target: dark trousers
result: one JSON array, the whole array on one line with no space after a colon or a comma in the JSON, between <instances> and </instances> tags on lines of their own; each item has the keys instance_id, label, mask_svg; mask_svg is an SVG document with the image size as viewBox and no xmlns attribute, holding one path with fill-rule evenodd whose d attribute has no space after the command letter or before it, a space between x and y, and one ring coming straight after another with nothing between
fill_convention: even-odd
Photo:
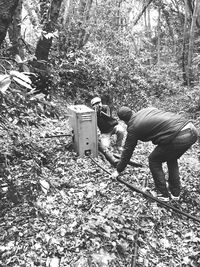
<instances>
[{"instance_id":1,"label":"dark trousers","mask_svg":"<svg viewBox=\"0 0 200 267\"><path fill-rule=\"evenodd\" d=\"M197 131L195 127L193 127L180 131L178 135L168 144L164 145L158 145L149 156L149 165L154 181L156 189L165 196L169 195L166 183L165 177L162 166L162 163L166 162L167 164L169 177L168 182L169 186L169 190L174 196L178 196L180 193L180 179L179 174L178 159L196 142L197 138Z\"/></svg>"}]
</instances>

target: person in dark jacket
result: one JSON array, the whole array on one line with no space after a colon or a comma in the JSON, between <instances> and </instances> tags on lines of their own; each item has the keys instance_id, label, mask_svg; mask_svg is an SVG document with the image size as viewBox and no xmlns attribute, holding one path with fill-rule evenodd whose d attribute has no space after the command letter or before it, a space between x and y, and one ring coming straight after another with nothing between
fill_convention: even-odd
<instances>
[{"instance_id":1,"label":"person in dark jacket","mask_svg":"<svg viewBox=\"0 0 200 267\"><path fill-rule=\"evenodd\" d=\"M153 107L145 108L136 113L132 112L131 108L125 107L121 107L118 112L118 117L127 124L127 136L120 160L117 165L116 169L111 176L113 178L117 178L120 173L125 169L130 159L139 139L144 142L150 141L157 146L149 156L149 166L155 183L156 195L161 201L169 201L170 197L175 200L179 199L181 187L180 186L180 182L178 160L197 140L197 130L192 123L181 116L170 112L165 112ZM166 181L162 166L165 161L167 164L169 177L168 178L168 187Z\"/></svg>"},{"instance_id":2,"label":"person in dark jacket","mask_svg":"<svg viewBox=\"0 0 200 267\"><path fill-rule=\"evenodd\" d=\"M116 133L116 147L119 153L122 149L122 144L125 133L125 128L124 130L123 126L118 123L117 119L113 118L111 115L110 109L108 105L103 105L101 99L102 98L96 97L91 100L91 104L93 108L96 111L97 115L97 125L101 133L100 144L99 144L102 150L107 150L110 146L111 140L111 136Z\"/></svg>"}]
</instances>

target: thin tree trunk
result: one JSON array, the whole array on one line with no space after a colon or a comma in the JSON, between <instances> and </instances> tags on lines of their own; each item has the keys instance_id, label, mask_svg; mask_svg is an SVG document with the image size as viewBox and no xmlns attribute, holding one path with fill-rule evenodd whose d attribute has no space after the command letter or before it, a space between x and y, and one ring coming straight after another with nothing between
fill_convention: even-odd
<instances>
[{"instance_id":1,"label":"thin tree trunk","mask_svg":"<svg viewBox=\"0 0 200 267\"><path fill-rule=\"evenodd\" d=\"M90 33L85 31L85 26L82 25L87 25L87 23L89 19L89 15L90 11L93 1L94 0L81 0L80 3L79 9L79 13L81 20L79 27L80 29L79 31L78 46L79 49L85 45L89 38Z\"/></svg>"},{"instance_id":2,"label":"thin tree trunk","mask_svg":"<svg viewBox=\"0 0 200 267\"><path fill-rule=\"evenodd\" d=\"M134 27L140 19L147 8L153 0L150 0L146 3L148 4L145 4L142 10L138 15L136 19L134 20L133 25Z\"/></svg>"},{"instance_id":3,"label":"thin tree trunk","mask_svg":"<svg viewBox=\"0 0 200 267\"><path fill-rule=\"evenodd\" d=\"M119 28L121 24L121 13L120 11L122 0L117 0L116 3L116 9L117 7L116 14L114 20L114 28L119 29Z\"/></svg>"},{"instance_id":4,"label":"thin tree trunk","mask_svg":"<svg viewBox=\"0 0 200 267\"><path fill-rule=\"evenodd\" d=\"M172 42L172 48L174 54L175 52L175 43L174 36L173 27L171 26L170 17L169 11L166 8L166 7L163 2L160 3L161 5L162 12L165 18L168 28L169 32Z\"/></svg>"},{"instance_id":5,"label":"thin tree trunk","mask_svg":"<svg viewBox=\"0 0 200 267\"><path fill-rule=\"evenodd\" d=\"M157 51L157 63L158 69L160 69L161 59L161 9L159 4L158 11L158 27L157 25L158 29L158 36Z\"/></svg>"},{"instance_id":6,"label":"thin tree trunk","mask_svg":"<svg viewBox=\"0 0 200 267\"><path fill-rule=\"evenodd\" d=\"M198 8L198 11L196 23L197 27L200 28L200 8Z\"/></svg>"},{"instance_id":7,"label":"thin tree trunk","mask_svg":"<svg viewBox=\"0 0 200 267\"><path fill-rule=\"evenodd\" d=\"M1 0L0 3L0 46L4 40L5 39L8 28L12 20L13 14L14 16L15 9L16 9L18 4L18 0Z\"/></svg>"},{"instance_id":8,"label":"thin tree trunk","mask_svg":"<svg viewBox=\"0 0 200 267\"><path fill-rule=\"evenodd\" d=\"M182 69L183 81L184 85L187 85L187 81L186 66L187 65L186 58L187 51L186 47L187 39L187 33L188 15L187 0L185 0L185 18L184 23L183 38L182 55Z\"/></svg>"},{"instance_id":9,"label":"thin tree trunk","mask_svg":"<svg viewBox=\"0 0 200 267\"><path fill-rule=\"evenodd\" d=\"M189 42L188 57L188 61L187 70L188 68L187 75L187 84L190 85L193 81L192 64L193 53L194 43L194 33L196 25L197 17L198 12L200 4L199 5L199 0L195 0L194 6L194 10L193 13L191 26L190 33Z\"/></svg>"},{"instance_id":10,"label":"thin tree trunk","mask_svg":"<svg viewBox=\"0 0 200 267\"><path fill-rule=\"evenodd\" d=\"M146 9L143 14L144 14L144 23L145 33L147 33L147 9Z\"/></svg>"},{"instance_id":11,"label":"thin tree trunk","mask_svg":"<svg viewBox=\"0 0 200 267\"><path fill-rule=\"evenodd\" d=\"M14 56L18 54L21 58L24 59L24 55L22 47L21 34L21 29L22 11L22 0L19 0L18 5L16 9L13 17L13 21L9 28L8 33L9 31L9 37L12 44L13 50L12 49L13 55Z\"/></svg>"},{"instance_id":12,"label":"thin tree trunk","mask_svg":"<svg viewBox=\"0 0 200 267\"><path fill-rule=\"evenodd\" d=\"M150 13L151 15L150 10L150 6L148 6L147 11L147 20L148 34L149 39L151 36L151 17Z\"/></svg>"},{"instance_id":13,"label":"thin tree trunk","mask_svg":"<svg viewBox=\"0 0 200 267\"><path fill-rule=\"evenodd\" d=\"M64 4L65 4L64 12L63 17L63 22L62 20L63 25L69 24L71 15L71 10L73 10L73 1L71 0L65 0Z\"/></svg>"}]
</instances>

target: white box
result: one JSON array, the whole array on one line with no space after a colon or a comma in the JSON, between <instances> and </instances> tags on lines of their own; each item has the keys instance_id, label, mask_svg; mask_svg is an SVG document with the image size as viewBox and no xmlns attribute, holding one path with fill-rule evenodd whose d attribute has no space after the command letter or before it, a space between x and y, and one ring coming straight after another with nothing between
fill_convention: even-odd
<instances>
[{"instance_id":1,"label":"white box","mask_svg":"<svg viewBox=\"0 0 200 267\"><path fill-rule=\"evenodd\" d=\"M73 130L73 145L75 152L77 152L78 156L82 157L86 155L90 155L93 157L97 157L98 155L98 148L97 127L97 123L96 112L92 109L84 105L73 105L68 107L70 118L70 123Z\"/></svg>"}]
</instances>

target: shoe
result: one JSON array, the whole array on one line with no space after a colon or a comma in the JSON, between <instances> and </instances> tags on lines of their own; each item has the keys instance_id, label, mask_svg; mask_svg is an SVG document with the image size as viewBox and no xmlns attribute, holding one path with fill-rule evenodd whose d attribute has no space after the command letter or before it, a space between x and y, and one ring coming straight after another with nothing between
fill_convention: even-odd
<instances>
[{"instance_id":1,"label":"shoe","mask_svg":"<svg viewBox=\"0 0 200 267\"><path fill-rule=\"evenodd\" d=\"M157 193L157 198L162 201L165 202L169 202L169 197L167 196L165 196L161 193Z\"/></svg>"},{"instance_id":2,"label":"shoe","mask_svg":"<svg viewBox=\"0 0 200 267\"><path fill-rule=\"evenodd\" d=\"M170 194L171 200L178 201L180 200L180 194L179 196L175 196L171 194L173 193Z\"/></svg>"},{"instance_id":3,"label":"shoe","mask_svg":"<svg viewBox=\"0 0 200 267\"><path fill-rule=\"evenodd\" d=\"M169 196L166 196L159 192L153 191L150 193L155 197L164 202L169 202Z\"/></svg>"}]
</instances>

